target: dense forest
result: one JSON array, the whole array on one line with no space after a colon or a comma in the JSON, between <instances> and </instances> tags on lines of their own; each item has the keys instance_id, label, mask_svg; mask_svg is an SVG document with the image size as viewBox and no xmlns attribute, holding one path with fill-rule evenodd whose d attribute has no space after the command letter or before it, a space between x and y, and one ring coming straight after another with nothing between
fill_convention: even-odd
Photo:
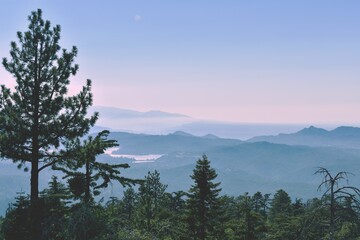
<instances>
[{"instance_id":1,"label":"dense forest","mask_svg":"<svg viewBox=\"0 0 360 240\"><path fill-rule=\"evenodd\" d=\"M54 176L49 183L49 187L40 193L40 209L38 213L41 219L42 239L135 239L242 239L246 240L257 239L291 240L298 239L360 239L360 218L357 198L354 197L358 190L350 186L340 187L340 181L345 177L347 173L339 173L334 176L325 169L319 168L318 173L325 177L321 187L324 193L323 198L316 198L305 201L301 199L293 199L283 190L278 190L274 195L257 192L252 195L245 193L236 197L221 194L221 184L216 181L216 171L210 166L210 162L205 155L198 161L192 175L193 184L189 191L167 192L167 186L161 182L160 173L156 171L150 172L141 180L133 180L133 185L125 188L122 198L112 197L105 202L101 197L97 202L94 197L100 193L97 189L106 186L93 181L101 171L92 167L90 184L85 181L86 170L74 172L65 184ZM1 219L1 234L4 239L31 239L31 226L30 201L27 195L20 193L14 202L8 209L5 217ZM90 164L96 166L96 160Z\"/></svg>"},{"instance_id":2,"label":"dense forest","mask_svg":"<svg viewBox=\"0 0 360 240\"><path fill-rule=\"evenodd\" d=\"M91 80L87 80L81 92L74 96L68 96L69 78L77 73L78 65L73 63L78 51L75 46L69 52L59 46L60 34L61 29L58 25L52 28L50 22L42 19L42 10L37 10L29 16L29 30L23 33L17 32L18 42L11 42L10 59L4 58L2 63L5 68L16 80L16 85L14 90L2 85L0 93L0 153L2 158L12 160L19 168L30 172L30 195L20 192L1 220L1 238L10 240L71 239L213 239L277 239L281 240L308 239L360 239L359 196L360 190L347 184L348 172L331 173L325 168L318 168L316 173L323 177L318 189L323 193L323 197L308 200L294 199L281 189L272 194L257 192L252 195L245 193L239 196L226 196L221 193L221 183L216 180L218 175L205 154L197 161L191 177L193 184L189 191L167 192L167 186L161 182L160 173L156 171L150 172L142 179L126 178L122 171L129 168L129 164L111 164L98 161L97 156L104 153L106 149L119 145L116 141L109 139L109 131L104 131L88 136L98 117L98 113L89 116L87 110L92 104ZM62 179L54 176L45 190L39 191L39 176L45 168L62 172ZM113 182L119 182L124 188L123 196L104 199L100 193Z\"/></svg>"}]
</instances>

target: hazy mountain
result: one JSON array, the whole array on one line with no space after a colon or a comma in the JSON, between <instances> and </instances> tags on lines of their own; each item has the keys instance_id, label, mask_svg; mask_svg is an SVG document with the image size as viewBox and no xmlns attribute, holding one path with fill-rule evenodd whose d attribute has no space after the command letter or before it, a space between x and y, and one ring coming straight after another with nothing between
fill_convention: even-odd
<instances>
[{"instance_id":1,"label":"hazy mountain","mask_svg":"<svg viewBox=\"0 0 360 240\"><path fill-rule=\"evenodd\" d=\"M350 181L355 185L360 185L360 162L360 150L354 149L344 149L332 147L293 146L289 145L264 142L245 143L238 140L189 136L184 134L154 135L119 133L112 133L111 137L118 140L120 144L120 149L114 153L135 155L158 154L162 156L153 162L135 163L134 159L108 159L105 161L126 161L131 164L131 168L125 171L129 176L142 177L146 175L147 171L157 169L162 175L162 180L169 185L169 190L186 190L190 187L191 181L189 177L197 159L203 154L207 154L218 173L225 194L238 195L246 191L251 192L255 191L274 192L280 188L284 188L294 197L309 198L317 195L317 185L320 181L319 177L312 175L318 166L326 167L333 171L350 171L357 175Z\"/></svg>"},{"instance_id":2,"label":"hazy mountain","mask_svg":"<svg viewBox=\"0 0 360 240\"><path fill-rule=\"evenodd\" d=\"M153 111L145 112L109 107L94 106L90 108L89 115L96 111L100 113L100 116L97 125L101 126L100 128L110 129L118 131L138 133L157 134L167 134L179 131L187 132L187 133L198 136L202 136L210 134L224 138L229 138L245 140L255 136L268 135L273 135L281 133L291 133L299 130L305 127L305 125L293 124L260 124L240 123L222 122L199 120L183 114L163 112L164 111Z\"/></svg>"},{"instance_id":3,"label":"hazy mountain","mask_svg":"<svg viewBox=\"0 0 360 240\"><path fill-rule=\"evenodd\" d=\"M99 112L101 117L108 118L116 119L121 118L191 118L188 116L184 115L175 113L171 113L160 111L154 111L142 112L131 110L117 108L113 107L98 106L95 106L91 107L90 112Z\"/></svg>"},{"instance_id":4,"label":"hazy mountain","mask_svg":"<svg viewBox=\"0 0 360 240\"><path fill-rule=\"evenodd\" d=\"M272 135L282 133L292 133L301 129L305 127L305 125L289 124L261 124L239 123L218 122L210 121L193 121L193 122L185 124L173 130L174 131L179 130L184 131L190 133L194 135L203 136L207 134L212 134L220 137L227 138L239 139L244 140L251 138L255 136L268 135Z\"/></svg>"},{"instance_id":5,"label":"hazy mountain","mask_svg":"<svg viewBox=\"0 0 360 240\"><path fill-rule=\"evenodd\" d=\"M360 128L354 127L342 126L337 128L330 131L312 126L311 127L305 128L295 133L289 134L281 134L274 136L265 136L255 137L247 141L256 142L264 141L274 143L278 143L292 145L322 146L326 146L346 148L360 148Z\"/></svg>"},{"instance_id":6,"label":"hazy mountain","mask_svg":"<svg viewBox=\"0 0 360 240\"><path fill-rule=\"evenodd\" d=\"M120 145L120 149L113 153L120 154L168 154L174 152L202 152L207 151L212 148L218 146L231 146L236 145L242 143L242 141L233 139L226 139L210 137L202 137L194 136L184 132L178 131L172 134L162 135L136 134L121 132L112 132L108 138L116 139Z\"/></svg>"},{"instance_id":7,"label":"hazy mountain","mask_svg":"<svg viewBox=\"0 0 360 240\"><path fill-rule=\"evenodd\" d=\"M174 113L170 113L159 111L152 111L144 112L108 107L95 106L90 108L89 115L95 112L99 112L100 115L97 124L108 128L115 129L119 131L135 132L156 133L168 133L170 129L177 128L182 125L193 121L193 119L188 116L180 114Z\"/></svg>"},{"instance_id":8,"label":"hazy mountain","mask_svg":"<svg viewBox=\"0 0 360 240\"><path fill-rule=\"evenodd\" d=\"M207 135L203 136L203 138L214 139L219 139L219 137L213 134L205 134Z\"/></svg>"},{"instance_id":9,"label":"hazy mountain","mask_svg":"<svg viewBox=\"0 0 360 240\"><path fill-rule=\"evenodd\" d=\"M177 131L172 134L174 135L182 136L191 137L196 137L194 135L187 133L183 131Z\"/></svg>"},{"instance_id":10,"label":"hazy mountain","mask_svg":"<svg viewBox=\"0 0 360 240\"><path fill-rule=\"evenodd\" d=\"M272 193L281 188L286 190L291 196L306 199L321 195L316 190L321 177L312 175L319 166L325 167L334 172L341 171L349 171L355 174L350 180L350 184L360 186L360 149L347 148L351 138L355 143L359 136L359 128L340 127L331 131L310 127L293 134L281 134L273 138L288 137L283 141L291 139L300 139L309 145L316 143L320 146L299 146L299 142L292 141L293 145L264 142L244 142L233 139L224 139L213 135L195 136L186 132L180 131L164 135L137 134L122 132L112 132L109 138L117 140L120 144L119 149L114 149L107 154L99 155L99 161L114 163L129 163L131 167L122 171L123 177L142 178L150 171L157 170L161 173L161 181L168 185L168 191L183 190L187 191L192 184L191 175L196 162L203 154L207 154L213 166L218 173L218 179L221 183L223 194L238 195L248 192L260 191L264 193ZM17 169L15 164L3 160L0 164L0 173L2 184L0 184L0 211L4 213L8 202L13 200L17 192L23 191L28 192L29 188L29 174ZM112 195L120 196L123 189L120 185L115 184L104 192L106 198ZM40 177L41 188L45 187L53 174L58 174L51 171L43 171ZM326 141L336 143L336 147L324 147ZM347 146L341 149L337 146Z\"/></svg>"}]
</instances>

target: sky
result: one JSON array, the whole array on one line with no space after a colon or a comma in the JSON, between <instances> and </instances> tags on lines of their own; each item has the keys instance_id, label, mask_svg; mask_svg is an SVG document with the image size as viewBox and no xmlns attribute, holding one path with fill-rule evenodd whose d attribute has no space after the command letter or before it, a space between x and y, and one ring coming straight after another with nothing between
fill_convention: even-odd
<instances>
[{"instance_id":1,"label":"sky","mask_svg":"<svg viewBox=\"0 0 360 240\"><path fill-rule=\"evenodd\" d=\"M16 40L16 31L26 31L28 23L27 16L40 7L43 11L43 17L62 27L60 46L69 49L74 45L80 50L76 61L80 67L79 73L71 79L71 93L76 93L89 77L93 82L94 105L115 107L140 111L159 110L184 114L200 119L249 123L305 123L360 124L360 1L302 0L275 0L237 0L183 0L179 1L159 0L103 0L72 1L68 0L0 0L0 57L9 57L10 42ZM0 83L12 87L15 80L0 66Z\"/></svg>"}]
</instances>

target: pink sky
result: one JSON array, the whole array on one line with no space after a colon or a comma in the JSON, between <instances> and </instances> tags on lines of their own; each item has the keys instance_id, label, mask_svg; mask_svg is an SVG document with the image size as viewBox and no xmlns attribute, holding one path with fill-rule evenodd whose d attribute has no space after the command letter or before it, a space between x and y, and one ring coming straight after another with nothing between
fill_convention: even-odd
<instances>
[{"instance_id":1,"label":"pink sky","mask_svg":"<svg viewBox=\"0 0 360 240\"><path fill-rule=\"evenodd\" d=\"M4 23L0 32L0 57L8 57L10 41L15 40L16 31L25 31L28 13L42 7L46 19L62 26L62 46L68 48L75 44L79 49L79 55L76 62L80 65L79 74L72 80L70 93L77 92L88 77L93 80L94 104L142 111L159 110L185 114L196 118L236 122L275 123L308 123L360 124L360 27L359 2L350 0L346 3L322 1L261 1L257 3L249 1L230 1L226 3L202 1L181 1L172 3L139 1L109 1L105 3L98 1L89 1L86 6L82 3L68 0L60 1L26 1L4 1L0 10L0 20ZM0 84L12 86L12 80L1 66L0 71Z\"/></svg>"}]
</instances>

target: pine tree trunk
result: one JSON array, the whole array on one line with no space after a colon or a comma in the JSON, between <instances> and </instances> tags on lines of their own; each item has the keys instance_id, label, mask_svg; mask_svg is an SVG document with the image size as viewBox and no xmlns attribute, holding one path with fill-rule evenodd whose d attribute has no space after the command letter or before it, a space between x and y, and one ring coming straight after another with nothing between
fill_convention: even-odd
<instances>
[{"instance_id":1,"label":"pine tree trunk","mask_svg":"<svg viewBox=\"0 0 360 240\"><path fill-rule=\"evenodd\" d=\"M41 240L41 225L39 201L38 197L39 193L39 188L38 190L39 182L39 122L39 117L40 85L39 81L40 75L40 70L38 60L38 53L36 50L35 58L34 88L33 97L33 102L34 108L33 115L32 138L32 142L31 175L31 205L32 235L32 239L36 239ZM36 42L36 49L38 44Z\"/></svg>"},{"instance_id":2,"label":"pine tree trunk","mask_svg":"<svg viewBox=\"0 0 360 240\"><path fill-rule=\"evenodd\" d=\"M38 169L38 160L33 158L32 164L31 175L31 208L32 234L32 239L41 239L41 229L40 216L40 212L38 194L39 194L38 187L39 178ZM33 152L33 156L35 155Z\"/></svg>"},{"instance_id":3,"label":"pine tree trunk","mask_svg":"<svg viewBox=\"0 0 360 240\"><path fill-rule=\"evenodd\" d=\"M330 221L329 236L329 240L334 240L334 226L335 208L335 201L334 190L334 186L335 182L331 181L331 187L330 202L331 200L330 207Z\"/></svg>"},{"instance_id":4,"label":"pine tree trunk","mask_svg":"<svg viewBox=\"0 0 360 240\"><path fill-rule=\"evenodd\" d=\"M200 202L199 221L199 225L200 223L198 233L199 239L204 240L206 239L206 209L204 205L205 204L204 201L206 200L202 199L201 198Z\"/></svg>"},{"instance_id":5,"label":"pine tree trunk","mask_svg":"<svg viewBox=\"0 0 360 240\"><path fill-rule=\"evenodd\" d=\"M90 190L91 178L90 173L91 175L90 170L90 164L88 159L86 159L86 163L85 168L86 169L85 174L85 194L84 199L86 204L88 204L90 201Z\"/></svg>"},{"instance_id":6,"label":"pine tree trunk","mask_svg":"<svg viewBox=\"0 0 360 240\"><path fill-rule=\"evenodd\" d=\"M30 198L31 202L31 206L32 235L32 239L41 239L41 228L40 217L39 198L38 200L39 190L38 188L39 184L39 173L38 169L39 161L39 146L37 130L37 124L35 124L33 131L33 135L32 139L33 145L31 169L31 194Z\"/></svg>"}]
</instances>

